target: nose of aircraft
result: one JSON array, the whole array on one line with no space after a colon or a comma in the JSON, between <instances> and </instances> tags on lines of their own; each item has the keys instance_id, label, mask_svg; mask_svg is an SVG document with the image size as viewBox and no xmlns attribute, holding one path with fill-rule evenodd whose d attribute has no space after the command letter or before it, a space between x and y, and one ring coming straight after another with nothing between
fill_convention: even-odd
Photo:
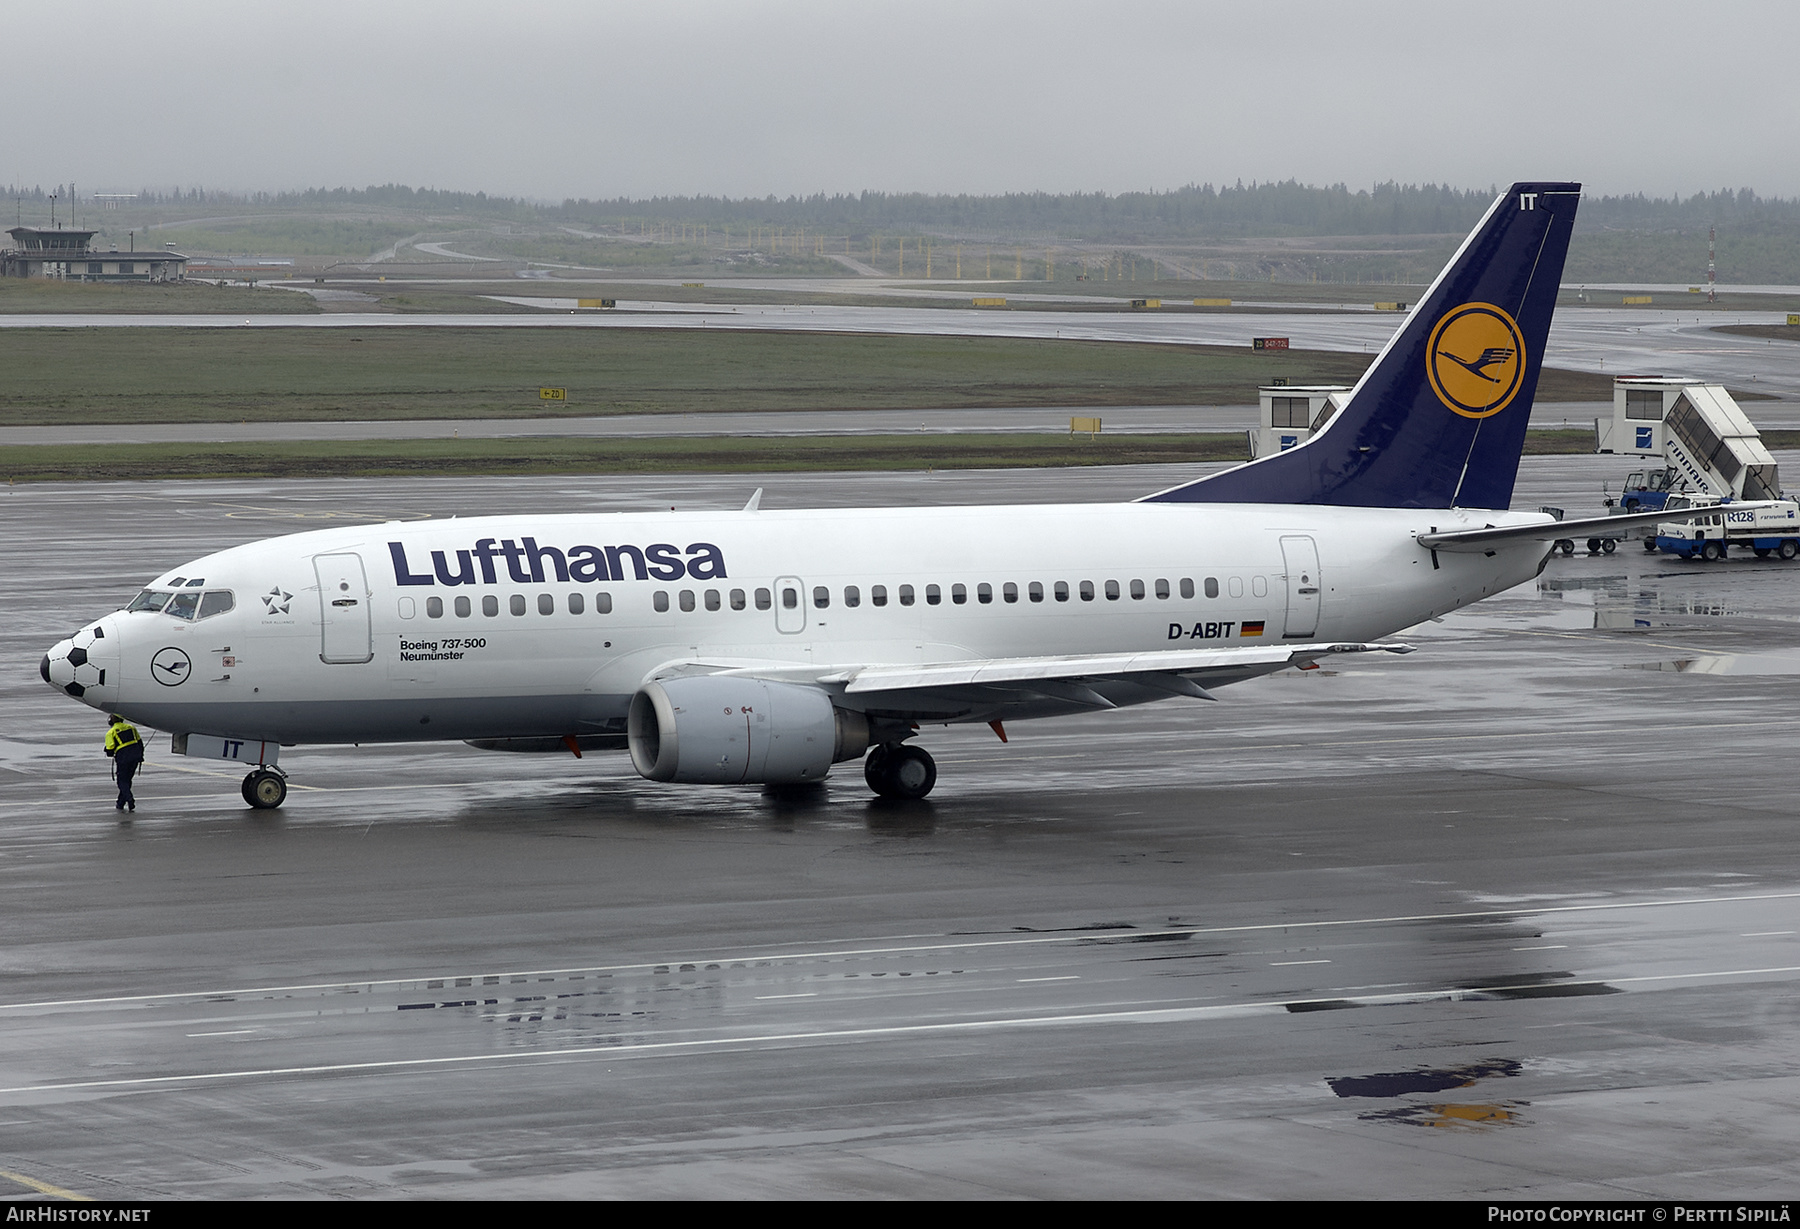
<instances>
[{"instance_id":1,"label":"nose of aircraft","mask_svg":"<svg viewBox=\"0 0 1800 1229\"><path fill-rule=\"evenodd\" d=\"M72 638L60 642L44 655L40 664L40 673L45 682L54 687L58 686L52 671L52 658L66 659L66 650L73 645Z\"/></svg>"},{"instance_id":2,"label":"nose of aircraft","mask_svg":"<svg viewBox=\"0 0 1800 1229\"><path fill-rule=\"evenodd\" d=\"M74 635L59 642L46 653L40 664L40 673L46 683L64 693L96 707L104 707L117 693L119 668L118 637L108 618L79 629Z\"/></svg>"}]
</instances>

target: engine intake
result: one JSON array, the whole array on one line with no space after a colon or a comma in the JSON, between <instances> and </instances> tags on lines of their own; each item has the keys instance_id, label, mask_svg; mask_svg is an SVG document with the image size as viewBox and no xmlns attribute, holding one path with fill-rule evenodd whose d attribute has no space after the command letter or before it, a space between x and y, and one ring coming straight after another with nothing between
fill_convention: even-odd
<instances>
[{"instance_id":1,"label":"engine intake","mask_svg":"<svg viewBox=\"0 0 1800 1229\"><path fill-rule=\"evenodd\" d=\"M818 687L710 674L648 683L633 696L628 715L628 744L634 767L642 776L659 782L792 784L823 780L832 763L860 757L871 741L867 716L835 707L828 692Z\"/></svg>"}]
</instances>

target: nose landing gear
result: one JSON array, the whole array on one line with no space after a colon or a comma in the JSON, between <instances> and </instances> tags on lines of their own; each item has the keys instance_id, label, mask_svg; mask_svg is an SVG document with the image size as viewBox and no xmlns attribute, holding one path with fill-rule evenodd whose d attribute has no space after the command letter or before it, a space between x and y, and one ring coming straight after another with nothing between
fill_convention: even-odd
<instances>
[{"instance_id":1,"label":"nose landing gear","mask_svg":"<svg viewBox=\"0 0 1800 1229\"><path fill-rule=\"evenodd\" d=\"M246 775L242 784L242 795L247 804L254 809L273 809L281 806L287 794L286 776L277 769L262 767Z\"/></svg>"},{"instance_id":2,"label":"nose landing gear","mask_svg":"<svg viewBox=\"0 0 1800 1229\"><path fill-rule=\"evenodd\" d=\"M865 761L865 779L870 788L881 797L908 800L922 799L930 793L935 784L937 773L934 760L924 749L915 746L879 744L872 748Z\"/></svg>"}]
</instances>

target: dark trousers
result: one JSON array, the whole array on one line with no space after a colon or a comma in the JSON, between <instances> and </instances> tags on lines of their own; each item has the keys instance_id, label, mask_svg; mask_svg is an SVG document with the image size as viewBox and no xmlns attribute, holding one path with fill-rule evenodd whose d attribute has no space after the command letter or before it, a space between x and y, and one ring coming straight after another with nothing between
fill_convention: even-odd
<instances>
[{"instance_id":1,"label":"dark trousers","mask_svg":"<svg viewBox=\"0 0 1800 1229\"><path fill-rule=\"evenodd\" d=\"M142 762L142 754L130 756L120 755L115 758L118 793L117 807L122 808L135 803L132 791L131 784L134 776Z\"/></svg>"}]
</instances>

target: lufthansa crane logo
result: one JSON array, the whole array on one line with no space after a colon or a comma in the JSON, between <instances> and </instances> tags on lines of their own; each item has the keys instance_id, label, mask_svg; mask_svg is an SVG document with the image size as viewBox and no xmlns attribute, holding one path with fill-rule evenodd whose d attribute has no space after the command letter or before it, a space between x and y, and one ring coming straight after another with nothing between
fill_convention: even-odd
<instances>
[{"instance_id":1,"label":"lufthansa crane logo","mask_svg":"<svg viewBox=\"0 0 1800 1229\"><path fill-rule=\"evenodd\" d=\"M1454 413L1472 419L1486 418L1505 409L1521 386L1526 364L1524 346L1515 320L1502 309L1486 303L1466 303L1444 314L1431 335L1426 363L1431 386L1442 402Z\"/></svg>"},{"instance_id":2,"label":"lufthansa crane logo","mask_svg":"<svg viewBox=\"0 0 1800 1229\"><path fill-rule=\"evenodd\" d=\"M180 648L171 646L159 650L151 660L151 675L159 683L165 686L177 686L186 681L191 672L191 663L187 654Z\"/></svg>"}]
</instances>

